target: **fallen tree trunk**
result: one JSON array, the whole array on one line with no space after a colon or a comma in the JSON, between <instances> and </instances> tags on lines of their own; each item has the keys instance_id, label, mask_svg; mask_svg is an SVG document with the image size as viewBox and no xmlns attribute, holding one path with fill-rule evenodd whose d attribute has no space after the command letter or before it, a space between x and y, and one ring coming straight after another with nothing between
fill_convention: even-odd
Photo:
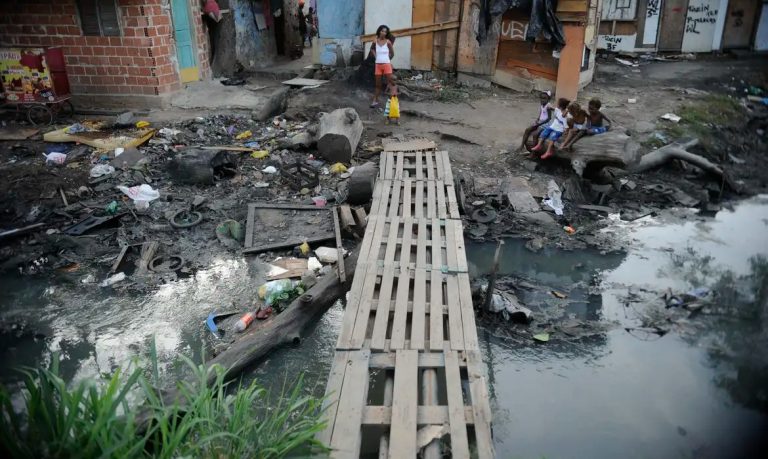
<instances>
[{"instance_id":1,"label":"fallen tree trunk","mask_svg":"<svg viewBox=\"0 0 768 459\"><path fill-rule=\"evenodd\" d=\"M686 149L698 144L698 139L694 139L681 144L676 143L667 145L642 157L638 162L634 164L628 169L630 173L641 173L661 166L675 159L687 162L707 172L720 178L733 190L738 192L739 188L728 176L722 168L703 157L693 153L686 151Z\"/></svg>"},{"instance_id":2,"label":"fallen tree trunk","mask_svg":"<svg viewBox=\"0 0 768 459\"><path fill-rule=\"evenodd\" d=\"M363 124L354 108L335 109L332 113L321 113L318 128L317 145L319 156L332 163L339 162L349 164L361 138L363 130Z\"/></svg>"}]
</instances>

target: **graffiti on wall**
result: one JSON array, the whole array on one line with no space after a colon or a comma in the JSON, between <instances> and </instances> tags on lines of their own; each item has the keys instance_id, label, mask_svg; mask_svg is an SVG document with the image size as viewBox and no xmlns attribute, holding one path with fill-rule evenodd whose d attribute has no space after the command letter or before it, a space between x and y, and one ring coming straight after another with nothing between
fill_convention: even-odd
<instances>
[{"instance_id":1,"label":"graffiti on wall","mask_svg":"<svg viewBox=\"0 0 768 459\"><path fill-rule=\"evenodd\" d=\"M500 34L500 40L525 41L528 25L527 22L506 19L501 23Z\"/></svg>"},{"instance_id":2,"label":"graffiti on wall","mask_svg":"<svg viewBox=\"0 0 768 459\"><path fill-rule=\"evenodd\" d=\"M643 34L643 45L651 45L655 44L658 33L658 29L661 11L661 0L648 0L646 11L646 17Z\"/></svg>"},{"instance_id":3,"label":"graffiti on wall","mask_svg":"<svg viewBox=\"0 0 768 459\"><path fill-rule=\"evenodd\" d=\"M636 40L636 34L630 35L598 35L598 49L614 52L623 51L634 51Z\"/></svg>"},{"instance_id":4,"label":"graffiti on wall","mask_svg":"<svg viewBox=\"0 0 768 459\"><path fill-rule=\"evenodd\" d=\"M703 24L710 24L714 25L717 21L718 9L714 8L708 4L701 4L697 5L689 5L686 20L685 33L701 34L702 33L701 29Z\"/></svg>"},{"instance_id":5,"label":"graffiti on wall","mask_svg":"<svg viewBox=\"0 0 768 459\"><path fill-rule=\"evenodd\" d=\"M602 11L602 20L634 20L637 7L637 0L604 0Z\"/></svg>"}]
</instances>

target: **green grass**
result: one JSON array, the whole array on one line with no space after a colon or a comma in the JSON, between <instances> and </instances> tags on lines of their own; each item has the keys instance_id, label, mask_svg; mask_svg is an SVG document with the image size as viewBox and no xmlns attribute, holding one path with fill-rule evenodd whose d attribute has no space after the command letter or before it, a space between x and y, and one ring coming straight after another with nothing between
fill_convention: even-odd
<instances>
[{"instance_id":1,"label":"green grass","mask_svg":"<svg viewBox=\"0 0 768 459\"><path fill-rule=\"evenodd\" d=\"M0 453L2 457L25 458L169 458L194 457L217 458L242 457L278 458L290 455L310 455L327 451L314 437L323 427L320 417L322 400L303 395L301 378L290 388L285 388L276 400L271 400L268 391L256 383L231 391L224 379L223 369L217 366L207 370L182 357L194 374L194 378L177 384L178 394L173 403L163 401L162 393L151 383L158 380L157 361L153 345L152 352L152 378L147 378L142 370L135 365L126 370L117 370L109 379L102 381L81 381L69 387L59 375L59 360L56 354L50 367L24 371L23 409L18 410L13 406L10 392L4 387L0 388ZM206 385L208 370L216 373L215 384ZM142 404L130 400L145 400Z\"/></svg>"},{"instance_id":2,"label":"green grass","mask_svg":"<svg viewBox=\"0 0 768 459\"><path fill-rule=\"evenodd\" d=\"M703 148L712 148L722 139L714 126L727 127L735 127L744 126L746 115L738 100L728 96L720 95L710 95L683 105L675 112L683 119L678 123L673 123L661 120L658 124L660 129L671 142L687 137L698 137ZM663 146L664 142L652 137L643 142L646 147L656 148Z\"/></svg>"}]
</instances>

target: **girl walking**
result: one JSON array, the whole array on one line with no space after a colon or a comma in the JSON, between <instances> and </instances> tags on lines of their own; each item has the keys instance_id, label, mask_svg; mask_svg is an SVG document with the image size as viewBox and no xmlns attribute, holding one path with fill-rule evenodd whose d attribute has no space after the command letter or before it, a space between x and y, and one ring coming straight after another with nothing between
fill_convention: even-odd
<instances>
[{"instance_id":1,"label":"girl walking","mask_svg":"<svg viewBox=\"0 0 768 459\"><path fill-rule=\"evenodd\" d=\"M386 78L390 86L394 85L393 72L391 61L394 56L394 50L393 45L394 37L391 35L389 27L385 25L380 25L377 30L375 42L372 44L370 54L375 55L375 91L371 107L374 108L379 105L378 98L382 91L382 77Z\"/></svg>"}]
</instances>

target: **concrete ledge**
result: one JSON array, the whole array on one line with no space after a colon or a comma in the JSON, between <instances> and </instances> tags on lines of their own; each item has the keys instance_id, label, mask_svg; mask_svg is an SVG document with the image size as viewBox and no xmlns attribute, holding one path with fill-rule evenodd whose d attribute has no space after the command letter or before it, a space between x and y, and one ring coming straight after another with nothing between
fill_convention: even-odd
<instances>
[{"instance_id":1,"label":"concrete ledge","mask_svg":"<svg viewBox=\"0 0 768 459\"><path fill-rule=\"evenodd\" d=\"M470 74L459 72L457 77L457 81L462 84L472 87L490 88L492 82L484 77L472 75Z\"/></svg>"},{"instance_id":2,"label":"concrete ledge","mask_svg":"<svg viewBox=\"0 0 768 459\"><path fill-rule=\"evenodd\" d=\"M156 96L145 95L89 94L73 94L72 98L72 102L76 109L108 109L120 110L133 109L163 109L169 107L171 94L170 93Z\"/></svg>"}]
</instances>

